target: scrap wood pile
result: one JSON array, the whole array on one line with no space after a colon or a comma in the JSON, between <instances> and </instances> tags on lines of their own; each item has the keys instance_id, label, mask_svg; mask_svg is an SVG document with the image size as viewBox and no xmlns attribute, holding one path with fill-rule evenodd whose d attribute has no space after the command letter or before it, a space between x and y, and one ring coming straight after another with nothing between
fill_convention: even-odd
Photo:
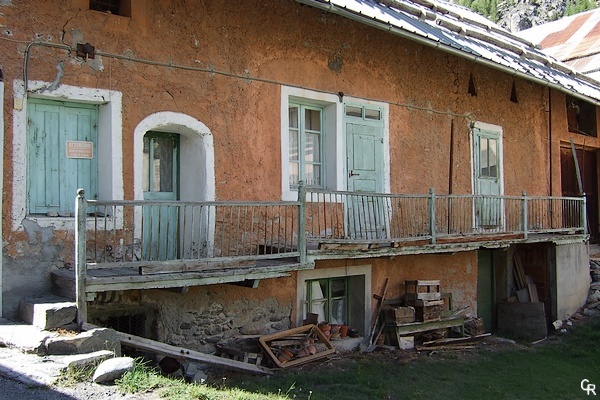
<instances>
[{"instance_id":1,"label":"scrap wood pile","mask_svg":"<svg viewBox=\"0 0 600 400\"><path fill-rule=\"evenodd\" d=\"M274 366L281 368L286 368L291 366L303 364L333 354L335 350L323 333L315 324L309 324L304 326L260 337L259 344Z\"/></svg>"}]
</instances>

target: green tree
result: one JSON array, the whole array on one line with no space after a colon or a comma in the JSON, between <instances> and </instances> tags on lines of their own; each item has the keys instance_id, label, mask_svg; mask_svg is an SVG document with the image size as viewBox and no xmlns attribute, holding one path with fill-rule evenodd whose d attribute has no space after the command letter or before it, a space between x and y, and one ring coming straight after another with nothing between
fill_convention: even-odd
<instances>
[{"instance_id":1,"label":"green tree","mask_svg":"<svg viewBox=\"0 0 600 400\"><path fill-rule=\"evenodd\" d=\"M567 3L564 16L567 16L594 9L598 7L597 1L593 0L568 0Z\"/></svg>"},{"instance_id":2,"label":"green tree","mask_svg":"<svg viewBox=\"0 0 600 400\"><path fill-rule=\"evenodd\" d=\"M495 22L498 20L497 7L497 0L458 0L458 4L462 5L469 8L478 13Z\"/></svg>"}]
</instances>

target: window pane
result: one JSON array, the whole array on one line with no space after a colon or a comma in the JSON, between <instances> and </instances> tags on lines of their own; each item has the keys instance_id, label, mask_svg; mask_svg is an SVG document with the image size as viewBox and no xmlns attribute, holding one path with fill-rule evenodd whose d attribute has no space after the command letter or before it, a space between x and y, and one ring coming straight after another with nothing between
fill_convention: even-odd
<instances>
[{"instance_id":1,"label":"window pane","mask_svg":"<svg viewBox=\"0 0 600 400\"><path fill-rule=\"evenodd\" d=\"M320 110L305 109L305 129L310 130L317 131L321 131L321 114Z\"/></svg>"},{"instance_id":2,"label":"window pane","mask_svg":"<svg viewBox=\"0 0 600 400\"><path fill-rule=\"evenodd\" d=\"M488 163L489 167L488 176L491 177L497 177L497 166L498 162L497 147L497 140L493 139L489 139L489 144Z\"/></svg>"},{"instance_id":3,"label":"window pane","mask_svg":"<svg viewBox=\"0 0 600 400\"><path fill-rule=\"evenodd\" d=\"M289 181L290 185L298 185L299 183L299 164L296 162L290 162L289 165L290 174L289 175Z\"/></svg>"},{"instance_id":4,"label":"window pane","mask_svg":"<svg viewBox=\"0 0 600 400\"><path fill-rule=\"evenodd\" d=\"M172 192L174 187L173 177L174 179L174 140L163 138L153 138L154 156L153 164L154 168L154 173L153 190L163 192Z\"/></svg>"},{"instance_id":5,"label":"window pane","mask_svg":"<svg viewBox=\"0 0 600 400\"><path fill-rule=\"evenodd\" d=\"M331 293L333 297L341 297L346 295L346 279L332 279L331 284Z\"/></svg>"},{"instance_id":6,"label":"window pane","mask_svg":"<svg viewBox=\"0 0 600 400\"><path fill-rule=\"evenodd\" d=\"M488 176L488 139L486 138L480 137L480 176L484 177Z\"/></svg>"},{"instance_id":7,"label":"window pane","mask_svg":"<svg viewBox=\"0 0 600 400\"><path fill-rule=\"evenodd\" d=\"M292 128L298 128L298 115L299 111L297 106L290 106L289 109L289 127Z\"/></svg>"},{"instance_id":8,"label":"window pane","mask_svg":"<svg viewBox=\"0 0 600 400\"><path fill-rule=\"evenodd\" d=\"M339 324L344 325L346 322L345 318L346 316L346 303L345 299L334 299L331 303L331 324Z\"/></svg>"},{"instance_id":9,"label":"window pane","mask_svg":"<svg viewBox=\"0 0 600 400\"><path fill-rule=\"evenodd\" d=\"M365 117L366 119L379 120L381 119L381 114L380 110L372 109L365 109Z\"/></svg>"},{"instance_id":10,"label":"window pane","mask_svg":"<svg viewBox=\"0 0 600 400\"><path fill-rule=\"evenodd\" d=\"M298 138L299 133L297 130L291 129L289 131L289 160L292 161L298 161L299 159L299 136Z\"/></svg>"},{"instance_id":11,"label":"window pane","mask_svg":"<svg viewBox=\"0 0 600 400\"><path fill-rule=\"evenodd\" d=\"M362 107L350 106L346 106L346 114L347 116L362 117Z\"/></svg>"},{"instance_id":12,"label":"window pane","mask_svg":"<svg viewBox=\"0 0 600 400\"><path fill-rule=\"evenodd\" d=\"M321 186L321 172L320 165L310 164L305 164L305 184L311 186Z\"/></svg>"},{"instance_id":13,"label":"window pane","mask_svg":"<svg viewBox=\"0 0 600 400\"><path fill-rule=\"evenodd\" d=\"M305 160L308 162L321 162L320 151L320 134L306 134Z\"/></svg>"}]
</instances>

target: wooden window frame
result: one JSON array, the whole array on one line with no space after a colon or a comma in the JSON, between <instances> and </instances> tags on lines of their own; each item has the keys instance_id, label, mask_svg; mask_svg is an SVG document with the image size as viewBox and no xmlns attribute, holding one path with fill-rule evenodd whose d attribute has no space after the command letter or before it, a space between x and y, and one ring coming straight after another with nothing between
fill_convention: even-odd
<instances>
[{"instance_id":1,"label":"wooden window frame","mask_svg":"<svg viewBox=\"0 0 600 400\"><path fill-rule=\"evenodd\" d=\"M288 110L294 108L298 108L298 127L292 127L291 120L288 129L297 131L298 137L298 160L287 159L290 164L294 163L298 163L298 181L304 181L307 187L320 188L325 188L325 149L324 145L325 137L325 112L324 107L298 102L289 102ZM307 138L308 134L319 134L319 147L320 161L314 162L307 162L304 156L307 146ZM318 111L320 115L320 130L307 129L305 125L304 114L306 110ZM311 165L319 170L319 182L316 184L307 183L306 178L306 166ZM297 189L298 184L291 181L292 171L290 170L289 176L290 188Z\"/></svg>"},{"instance_id":2,"label":"wooden window frame","mask_svg":"<svg viewBox=\"0 0 600 400\"><path fill-rule=\"evenodd\" d=\"M343 276L341 277L320 278L316 279L306 280L306 294L307 310L312 310L313 301L318 299L312 299L312 282L326 282L327 293L325 293L323 298L326 302L325 313L326 322L331 322L332 310L332 305L335 300L344 300L345 305L344 316L344 324L347 324L349 320L350 310L350 288L348 276ZM343 280L345 287L345 296L332 296L332 280Z\"/></svg>"}]
</instances>

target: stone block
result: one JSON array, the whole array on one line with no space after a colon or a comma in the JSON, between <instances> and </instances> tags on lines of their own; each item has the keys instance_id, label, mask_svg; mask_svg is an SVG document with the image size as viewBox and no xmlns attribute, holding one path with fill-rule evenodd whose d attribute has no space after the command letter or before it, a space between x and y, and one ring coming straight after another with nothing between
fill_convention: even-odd
<instances>
[{"instance_id":1,"label":"stone block","mask_svg":"<svg viewBox=\"0 0 600 400\"><path fill-rule=\"evenodd\" d=\"M120 356L121 352L120 340L113 329L105 328L97 328L68 337L64 336L52 338L46 341L46 352L50 355L62 355L81 354L93 352L101 350L108 350L114 352L115 356Z\"/></svg>"},{"instance_id":2,"label":"stone block","mask_svg":"<svg viewBox=\"0 0 600 400\"><path fill-rule=\"evenodd\" d=\"M123 376L128 371L132 371L135 366L135 362L133 358L129 357L118 357L103 361L95 371L92 380L97 383L111 382Z\"/></svg>"},{"instance_id":3,"label":"stone block","mask_svg":"<svg viewBox=\"0 0 600 400\"><path fill-rule=\"evenodd\" d=\"M95 352L83 354L79 354L65 357L64 361L68 369L69 368L79 368L93 365L103 361L114 357L114 352L107 350L101 350Z\"/></svg>"},{"instance_id":4,"label":"stone block","mask_svg":"<svg viewBox=\"0 0 600 400\"><path fill-rule=\"evenodd\" d=\"M76 303L68 301L66 299L56 296L49 296L45 297L24 299L20 305L20 311L21 317L24 321L44 330L58 328L71 323L76 319L77 313Z\"/></svg>"}]
</instances>

